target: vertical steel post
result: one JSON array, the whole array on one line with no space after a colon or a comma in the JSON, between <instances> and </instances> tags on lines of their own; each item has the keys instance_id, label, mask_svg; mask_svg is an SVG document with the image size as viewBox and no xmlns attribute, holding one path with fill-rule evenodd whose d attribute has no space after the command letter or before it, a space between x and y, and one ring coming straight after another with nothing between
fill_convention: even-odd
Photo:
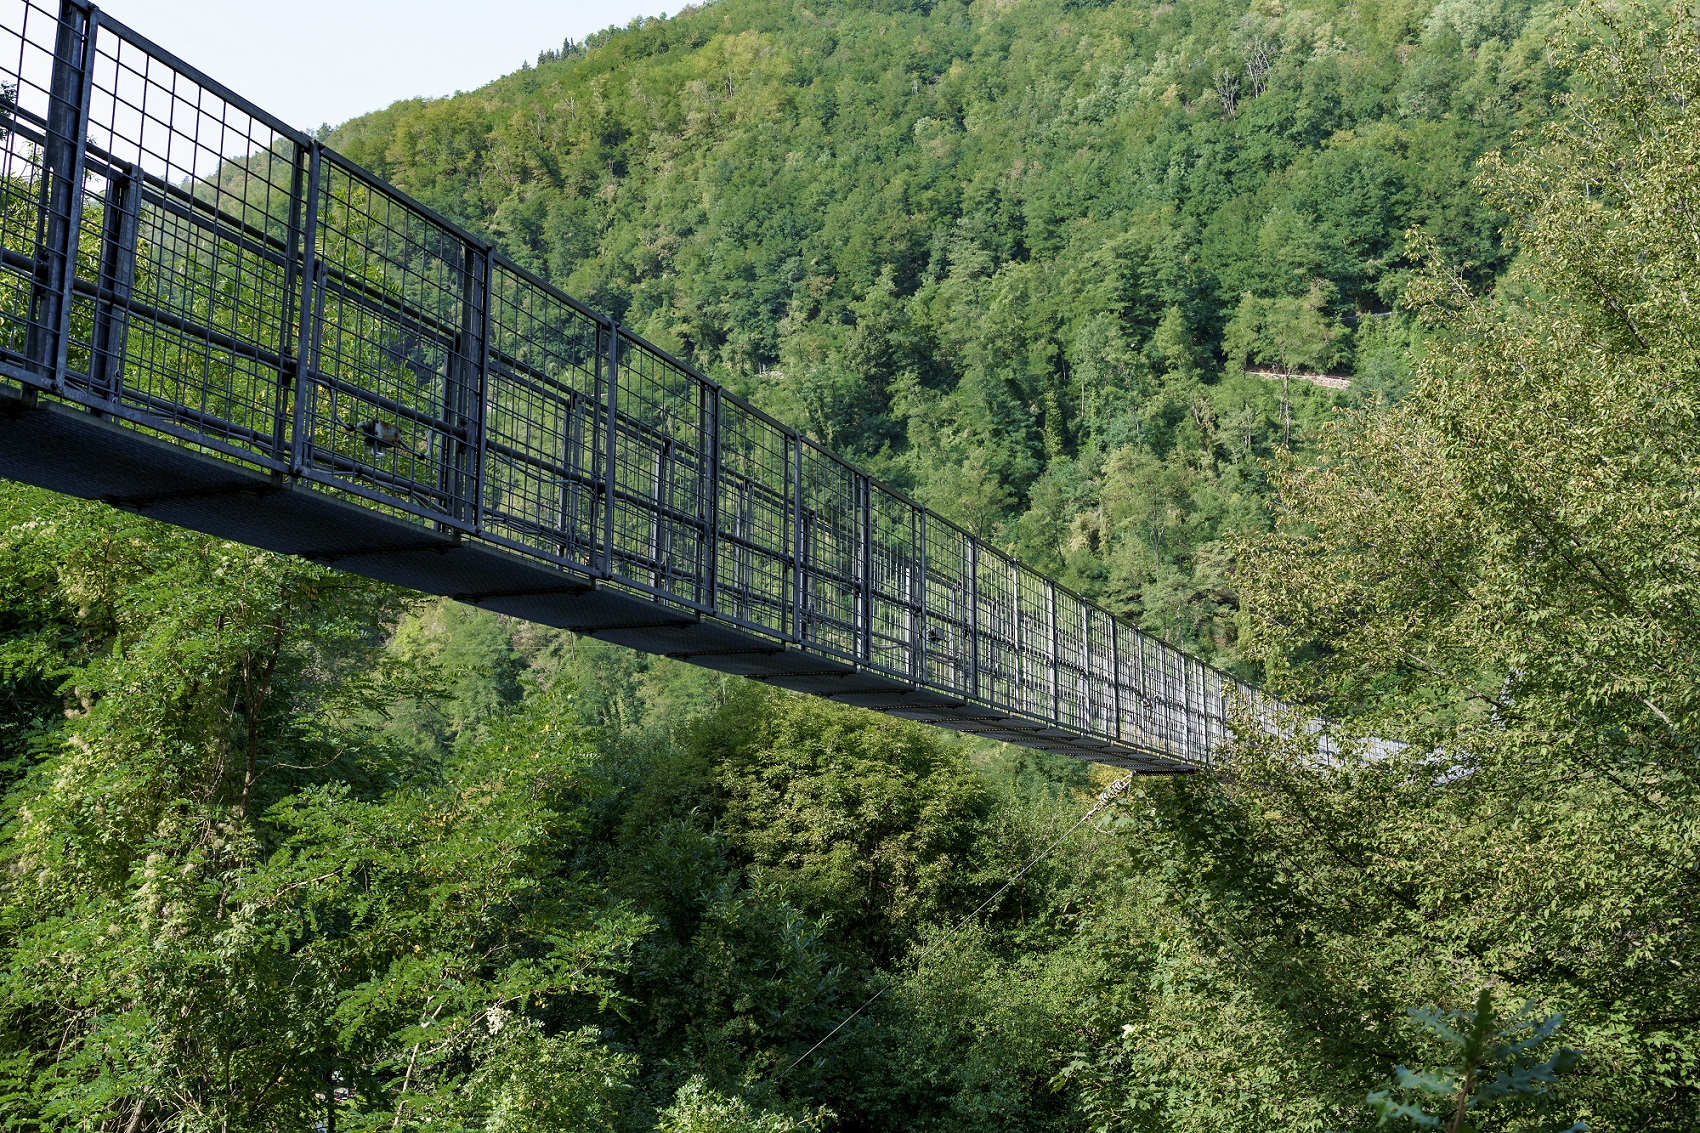
<instances>
[{"instance_id":1,"label":"vertical steel post","mask_svg":"<svg viewBox=\"0 0 1700 1133\"><path fill-rule=\"evenodd\" d=\"M801 645L803 638L803 626L802 622L804 577L803 522L803 461L802 452L803 440L801 432L793 432L788 435L793 448L791 477L793 489L792 504L792 557L793 561L791 607L791 639Z\"/></svg>"},{"instance_id":2,"label":"vertical steel post","mask_svg":"<svg viewBox=\"0 0 1700 1133\"><path fill-rule=\"evenodd\" d=\"M672 438L668 437L657 443L652 474L652 504L648 555L650 562L650 585L657 591L665 589L670 574L664 512L670 505L671 490Z\"/></svg>"},{"instance_id":3,"label":"vertical steel post","mask_svg":"<svg viewBox=\"0 0 1700 1133\"><path fill-rule=\"evenodd\" d=\"M928 676L926 638L929 626L928 605L927 511L916 508L911 508L911 531L916 534L918 573L917 585L911 592L910 601L913 608L911 654L914 676L918 683L925 683Z\"/></svg>"},{"instance_id":4,"label":"vertical steel post","mask_svg":"<svg viewBox=\"0 0 1700 1133\"><path fill-rule=\"evenodd\" d=\"M1171 675L1166 644L1154 638L1152 642L1155 664L1156 693L1154 697L1163 750L1173 753L1175 745L1172 711L1173 700Z\"/></svg>"},{"instance_id":5,"label":"vertical steel post","mask_svg":"<svg viewBox=\"0 0 1700 1133\"><path fill-rule=\"evenodd\" d=\"M99 280L90 363L90 391L113 401L119 401L128 326L128 308L132 296L136 263L140 193L134 166L110 176L104 206Z\"/></svg>"},{"instance_id":6,"label":"vertical steel post","mask_svg":"<svg viewBox=\"0 0 1700 1133\"><path fill-rule=\"evenodd\" d=\"M557 528L565 540L556 544L561 556L576 563L581 561L577 556L579 528L579 493L582 486L564 474L560 479L557 507ZM586 412L580 407L583 400L578 391L569 389L566 395L563 416L561 465L564 470L578 471L583 450L583 418ZM585 565L590 565L588 553L595 541L592 536L587 542Z\"/></svg>"},{"instance_id":7,"label":"vertical steel post","mask_svg":"<svg viewBox=\"0 0 1700 1133\"><path fill-rule=\"evenodd\" d=\"M1111 652L1112 726L1109 734L1118 742L1122 741L1122 675L1120 643L1120 623L1115 617L1105 614L1109 629Z\"/></svg>"},{"instance_id":8,"label":"vertical steel post","mask_svg":"<svg viewBox=\"0 0 1700 1133\"><path fill-rule=\"evenodd\" d=\"M1199 714L1192 702L1193 686L1198 683L1193 677L1193 670L1199 663L1189 657L1181 665L1180 673L1181 687L1181 704L1187 705L1187 757L1191 760L1198 746L1198 728L1193 721Z\"/></svg>"},{"instance_id":9,"label":"vertical steel post","mask_svg":"<svg viewBox=\"0 0 1700 1133\"><path fill-rule=\"evenodd\" d=\"M1178 667L1175 651L1164 642L1163 647L1168 728L1172 738L1171 742L1176 751L1184 757L1187 747L1185 730L1186 720L1184 701L1185 688L1184 675Z\"/></svg>"},{"instance_id":10,"label":"vertical steel post","mask_svg":"<svg viewBox=\"0 0 1700 1133\"><path fill-rule=\"evenodd\" d=\"M1132 640L1136 654L1136 666L1135 671L1138 683L1138 691L1142 712L1142 731L1149 735L1155 722L1155 713L1152 700L1149 694L1147 677L1148 667L1146 660L1147 651L1144 636L1138 629L1132 629Z\"/></svg>"},{"instance_id":11,"label":"vertical steel post","mask_svg":"<svg viewBox=\"0 0 1700 1133\"><path fill-rule=\"evenodd\" d=\"M86 147L92 100L93 70L101 17L100 9L88 5L86 11L72 146L72 163L69 189L71 194L64 273L61 282L59 309L60 326L57 335L56 368L62 378L67 369L74 287L77 268L85 199L84 184L86 177ZM75 0L64 0L61 19L63 27L63 13L81 7Z\"/></svg>"},{"instance_id":12,"label":"vertical steel post","mask_svg":"<svg viewBox=\"0 0 1700 1133\"><path fill-rule=\"evenodd\" d=\"M1018 565L1012 559L1008 564L1008 571L1011 588L1011 608L1013 619L1011 624L1012 652L1014 660L1013 708L1026 713L1028 707L1026 699L1026 677L1027 667L1022 634L1022 598Z\"/></svg>"},{"instance_id":13,"label":"vertical steel post","mask_svg":"<svg viewBox=\"0 0 1700 1133\"><path fill-rule=\"evenodd\" d=\"M443 435L441 485L452 522L442 525L457 531L474 529L477 521L478 441L476 424L483 395L484 342L488 252L469 242L463 244L461 270L462 284L460 324L455 337L455 352L445 366L442 417L451 429Z\"/></svg>"},{"instance_id":14,"label":"vertical steel post","mask_svg":"<svg viewBox=\"0 0 1700 1133\"><path fill-rule=\"evenodd\" d=\"M718 593L721 457L720 428L721 391L718 386L705 387L705 403L708 420L704 431L707 447L705 466L705 508L707 517L702 576L706 594L701 603L712 612L719 613Z\"/></svg>"},{"instance_id":15,"label":"vertical steel post","mask_svg":"<svg viewBox=\"0 0 1700 1133\"><path fill-rule=\"evenodd\" d=\"M1046 579L1045 584L1047 595L1047 628L1049 652L1049 666L1051 705L1051 720L1056 723L1061 723L1060 704L1060 675L1057 642L1056 589L1054 581Z\"/></svg>"},{"instance_id":16,"label":"vertical steel post","mask_svg":"<svg viewBox=\"0 0 1700 1133\"><path fill-rule=\"evenodd\" d=\"M301 273L290 445L289 474L296 478L303 474L311 457L308 407L313 394L312 372L315 364L318 344L322 340L324 288L318 252L320 199L322 184L322 157L320 143L313 141L306 146L307 165L299 264Z\"/></svg>"},{"instance_id":17,"label":"vertical steel post","mask_svg":"<svg viewBox=\"0 0 1700 1133\"><path fill-rule=\"evenodd\" d=\"M93 58L100 12L74 0L63 0L57 25L44 146L41 197L42 239L38 248L26 353L53 390L63 389L69 349L70 317L84 199L85 147L91 96Z\"/></svg>"},{"instance_id":18,"label":"vertical steel post","mask_svg":"<svg viewBox=\"0 0 1700 1133\"><path fill-rule=\"evenodd\" d=\"M474 441L472 448L472 509L469 517L473 534L483 534L484 520L487 451L487 425L490 396L490 341L491 311L494 303L492 291L494 248L486 246L481 257L482 265L480 316L477 335L479 346L476 395L474 400L472 428Z\"/></svg>"},{"instance_id":19,"label":"vertical steel post","mask_svg":"<svg viewBox=\"0 0 1700 1133\"><path fill-rule=\"evenodd\" d=\"M977 538L968 535L967 540L969 559L969 613L970 635L969 651L970 663L970 686L972 695L978 700L981 696L980 665L979 659L980 639L980 607L978 591L979 561L979 542Z\"/></svg>"},{"instance_id":20,"label":"vertical steel post","mask_svg":"<svg viewBox=\"0 0 1700 1133\"><path fill-rule=\"evenodd\" d=\"M1075 678L1077 698L1081 706L1082 716L1081 730L1089 733L1095 724L1097 703L1090 677L1094 670L1092 643L1093 611L1091 606L1081 601L1080 608L1080 641L1078 670Z\"/></svg>"},{"instance_id":21,"label":"vertical steel post","mask_svg":"<svg viewBox=\"0 0 1700 1133\"><path fill-rule=\"evenodd\" d=\"M603 541L602 574L606 579L614 576L614 515L618 476L616 467L617 449L616 445L618 369L620 332L617 320L610 319L607 324L609 337L605 362L605 407L606 427L604 440L603 501Z\"/></svg>"},{"instance_id":22,"label":"vertical steel post","mask_svg":"<svg viewBox=\"0 0 1700 1133\"><path fill-rule=\"evenodd\" d=\"M1099 713L1102 708L1105 719L1109 715L1103 691L1107 686L1094 682L1093 677L1103 671L1097 664L1099 658L1094 648L1095 611L1092 605L1082 602L1082 662L1077 678L1077 685L1083 706L1083 730L1091 734L1102 733Z\"/></svg>"},{"instance_id":23,"label":"vertical steel post","mask_svg":"<svg viewBox=\"0 0 1700 1133\"><path fill-rule=\"evenodd\" d=\"M1211 691L1212 679L1210 670L1200 661L1199 666L1199 679L1200 685L1199 702L1203 733L1203 744L1206 752L1212 751L1215 726L1212 695Z\"/></svg>"},{"instance_id":24,"label":"vertical steel post","mask_svg":"<svg viewBox=\"0 0 1700 1133\"><path fill-rule=\"evenodd\" d=\"M1156 666L1157 694L1155 698L1157 709L1157 719L1162 741L1162 750L1173 753L1175 745L1171 715L1172 703L1171 685L1166 645L1154 639L1152 643Z\"/></svg>"},{"instance_id":25,"label":"vertical steel post","mask_svg":"<svg viewBox=\"0 0 1700 1133\"><path fill-rule=\"evenodd\" d=\"M860 623L857 636L857 653L862 663L872 665L872 625L874 606L873 591L871 489L869 478L865 474L854 473L858 496L858 511L859 525L857 555L860 580Z\"/></svg>"},{"instance_id":26,"label":"vertical steel post","mask_svg":"<svg viewBox=\"0 0 1700 1133\"><path fill-rule=\"evenodd\" d=\"M290 181L290 205L286 236L283 292L280 305L278 354L280 358L274 415L272 456L289 470L291 466L290 437L291 407L295 382L296 339L300 330L296 304L303 293L298 276L298 266L302 252L302 230L307 178L307 150L297 143L293 148Z\"/></svg>"},{"instance_id":27,"label":"vertical steel post","mask_svg":"<svg viewBox=\"0 0 1700 1133\"><path fill-rule=\"evenodd\" d=\"M733 551L735 571L732 587L733 605L738 616L748 619L752 612L749 594L750 553L746 544L748 533L748 519L750 508L749 484L746 477L741 476L738 481L733 526Z\"/></svg>"}]
</instances>

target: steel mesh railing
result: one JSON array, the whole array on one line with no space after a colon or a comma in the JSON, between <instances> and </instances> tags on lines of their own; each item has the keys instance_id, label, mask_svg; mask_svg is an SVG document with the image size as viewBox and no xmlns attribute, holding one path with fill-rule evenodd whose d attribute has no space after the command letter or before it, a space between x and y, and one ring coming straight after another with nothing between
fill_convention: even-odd
<instances>
[{"instance_id":1,"label":"steel mesh railing","mask_svg":"<svg viewBox=\"0 0 1700 1133\"><path fill-rule=\"evenodd\" d=\"M1227 738L1228 696L1255 697L1250 688L1141 632L894 491L723 389L677 359L535 277L480 240L80 0L0 0L0 375L149 434L432 529L491 544L627 594L964 705L992 731L1013 718L1034 735L1071 736L1199 765Z\"/></svg>"}]
</instances>

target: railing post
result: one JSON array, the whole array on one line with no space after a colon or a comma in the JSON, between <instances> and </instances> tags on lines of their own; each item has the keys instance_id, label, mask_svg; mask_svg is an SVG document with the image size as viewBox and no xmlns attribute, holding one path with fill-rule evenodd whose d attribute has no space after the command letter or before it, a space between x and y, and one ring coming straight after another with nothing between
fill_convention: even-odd
<instances>
[{"instance_id":1,"label":"railing post","mask_svg":"<svg viewBox=\"0 0 1700 1133\"><path fill-rule=\"evenodd\" d=\"M557 527L566 540L556 544L559 555L576 563L580 561L578 554L579 492L568 477L561 477L557 496L556 517ZM576 390L568 390L562 425L562 465L574 469L582 451L583 425L584 414L581 410L581 397ZM481 429L481 441L487 434L487 429ZM589 566L588 547L585 562Z\"/></svg>"},{"instance_id":2,"label":"railing post","mask_svg":"<svg viewBox=\"0 0 1700 1133\"><path fill-rule=\"evenodd\" d=\"M1225 698L1221 673L1212 677L1211 672L1206 670L1206 693L1211 696L1211 705L1207 717L1214 729L1214 735L1207 740L1213 755L1215 751L1226 743L1226 719ZM1213 685L1214 693L1210 692Z\"/></svg>"},{"instance_id":3,"label":"railing post","mask_svg":"<svg viewBox=\"0 0 1700 1133\"><path fill-rule=\"evenodd\" d=\"M751 530L753 518L754 490L749 474L739 476L734 527L735 577L733 587L734 605L742 617L753 620L755 614L752 594L753 582L753 553L748 544L753 534Z\"/></svg>"},{"instance_id":4,"label":"railing post","mask_svg":"<svg viewBox=\"0 0 1700 1133\"><path fill-rule=\"evenodd\" d=\"M92 342L90 373L91 391L112 401L119 401L128 326L128 305L132 296L136 263L140 193L134 166L110 176L103 215L100 272Z\"/></svg>"},{"instance_id":5,"label":"railing post","mask_svg":"<svg viewBox=\"0 0 1700 1133\"><path fill-rule=\"evenodd\" d=\"M1094 689L1091 678L1097 670L1093 653L1094 609L1083 601L1080 608L1080 634L1078 670L1074 676L1076 696L1080 704L1079 713L1080 729L1090 735L1098 726L1098 713L1104 699Z\"/></svg>"},{"instance_id":6,"label":"railing post","mask_svg":"<svg viewBox=\"0 0 1700 1133\"><path fill-rule=\"evenodd\" d=\"M26 354L53 390L63 390L69 348L71 300L75 275L84 196L85 146L91 93L93 56L99 18L99 11L74 0L63 0L56 32L45 137L40 205L45 224L38 250Z\"/></svg>"},{"instance_id":7,"label":"railing post","mask_svg":"<svg viewBox=\"0 0 1700 1133\"><path fill-rule=\"evenodd\" d=\"M1019 568L1014 562L1010 560L1008 573L1011 587L1012 613L1011 632L1014 663L1013 702L1012 707L1022 712L1027 712L1026 689L1026 660L1022 629L1022 603Z\"/></svg>"},{"instance_id":8,"label":"railing post","mask_svg":"<svg viewBox=\"0 0 1700 1133\"><path fill-rule=\"evenodd\" d=\"M669 436L659 442L656 446L652 476L650 536L648 549L650 584L656 591L665 590L670 579L670 542L663 512L671 507L672 485L673 439Z\"/></svg>"},{"instance_id":9,"label":"railing post","mask_svg":"<svg viewBox=\"0 0 1700 1133\"><path fill-rule=\"evenodd\" d=\"M911 530L916 533L916 551L915 560L918 565L917 580L910 597L910 604L915 613L913 620L911 651L914 679L919 683L925 682L927 675L927 661L926 638L929 625L927 587L927 537L928 533L927 514L924 510L912 509Z\"/></svg>"},{"instance_id":10,"label":"railing post","mask_svg":"<svg viewBox=\"0 0 1700 1133\"><path fill-rule=\"evenodd\" d=\"M1159 750L1169 750L1168 701L1166 687L1166 666L1161 641L1151 640L1150 649L1154 663L1154 671L1150 674L1155 686L1146 699L1149 725L1152 731L1159 738Z\"/></svg>"},{"instance_id":11,"label":"railing post","mask_svg":"<svg viewBox=\"0 0 1700 1133\"><path fill-rule=\"evenodd\" d=\"M462 287L460 324L456 337L454 356L445 367L442 415L451 428L442 437L441 486L453 523L442 525L456 531L473 530L477 525L477 497L480 468L478 426L483 401L486 354L484 341L487 300L486 292L489 252L467 241L462 248Z\"/></svg>"},{"instance_id":12,"label":"railing post","mask_svg":"<svg viewBox=\"0 0 1700 1133\"><path fill-rule=\"evenodd\" d=\"M286 232L285 267L279 318L279 357L272 443L272 456L291 472L291 416L296 378L296 359L300 323L295 305L304 294L298 274L302 254L303 224L309 159L307 147L295 144L291 161L289 218Z\"/></svg>"},{"instance_id":13,"label":"railing post","mask_svg":"<svg viewBox=\"0 0 1700 1133\"><path fill-rule=\"evenodd\" d=\"M318 345L322 338L323 288L318 250L322 165L320 144L314 141L307 144L299 255L300 270L299 303L289 458L289 473L293 478L302 476L310 459L309 405L313 395L312 373Z\"/></svg>"},{"instance_id":14,"label":"railing post","mask_svg":"<svg viewBox=\"0 0 1700 1133\"><path fill-rule=\"evenodd\" d=\"M1138 693L1142 715L1142 730L1148 735L1155 727L1155 709L1148 688L1145 640L1143 635L1138 629L1132 629L1132 642L1136 655L1134 672L1138 682Z\"/></svg>"},{"instance_id":15,"label":"railing post","mask_svg":"<svg viewBox=\"0 0 1700 1133\"><path fill-rule=\"evenodd\" d=\"M1111 660L1112 718L1110 734L1119 743L1122 739L1122 677L1119 630L1120 625L1117 619L1110 615L1105 614L1109 627Z\"/></svg>"},{"instance_id":16,"label":"railing post","mask_svg":"<svg viewBox=\"0 0 1700 1133\"><path fill-rule=\"evenodd\" d=\"M803 640L803 592L805 583L804 568L803 507L803 438L801 432L789 433L792 448L792 539L793 547L791 639L800 645Z\"/></svg>"},{"instance_id":17,"label":"railing post","mask_svg":"<svg viewBox=\"0 0 1700 1133\"><path fill-rule=\"evenodd\" d=\"M1162 750L1172 754L1175 746L1171 716L1172 704L1171 685L1166 645L1162 641L1152 640L1153 651L1156 663L1156 693L1154 697L1154 725L1159 731Z\"/></svg>"},{"instance_id":18,"label":"railing post","mask_svg":"<svg viewBox=\"0 0 1700 1133\"><path fill-rule=\"evenodd\" d=\"M1083 716L1081 730L1089 734L1096 721L1096 705L1091 679L1094 670L1092 645L1093 609L1088 603L1080 602L1080 615L1079 661L1075 692L1080 703Z\"/></svg>"},{"instance_id":19,"label":"railing post","mask_svg":"<svg viewBox=\"0 0 1700 1133\"><path fill-rule=\"evenodd\" d=\"M1159 655L1161 659L1161 704L1166 749L1177 754L1185 749L1175 714L1176 686L1176 676L1167 644L1159 641Z\"/></svg>"},{"instance_id":20,"label":"railing post","mask_svg":"<svg viewBox=\"0 0 1700 1133\"><path fill-rule=\"evenodd\" d=\"M1060 723L1060 675L1057 642L1056 591L1055 583L1047 578L1045 584L1047 596L1047 624L1051 705L1051 718L1054 723Z\"/></svg>"},{"instance_id":21,"label":"railing post","mask_svg":"<svg viewBox=\"0 0 1700 1133\"><path fill-rule=\"evenodd\" d=\"M617 397L620 328L618 321L610 319L607 325L609 337L605 362L604 404L606 424L604 442L602 489L603 493L603 540L602 573L606 579L614 576L614 516L617 481L616 457Z\"/></svg>"},{"instance_id":22,"label":"railing post","mask_svg":"<svg viewBox=\"0 0 1700 1133\"><path fill-rule=\"evenodd\" d=\"M871 486L869 479L864 473L854 473L858 496L858 538L857 559L860 578L859 597L860 604L856 651L861 663L872 665L872 644L873 596Z\"/></svg>"},{"instance_id":23,"label":"railing post","mask_svg":"<svg viewBox=\"0 0 1700 1133\"><path fill-rule=\"evenodd\" d=\"M705 509L707 517L702 576L706 592L700 603L711 611L718 613L719 508L721 471L720 420L720 390L718 386L705 386L706 425L703 431L707 447L705 466Z\"/></svg>"},{"instance_id":24,"label":"railing post","mask_svg":"<svg viewBox=\"0 0 1700 1133\"><path fill-rule=\"evenodd\" d=\"M970 694L976 699L981 698L981 688L979 654L980 644L980 627L978 585L978 538L967 536L969 566L969 632Z\"/></svg>"},{"instance_id":25,"label":"railing post","mask_svg":"<svg viewBox=\"0 0 1700 1133\"><path fill-rule=\"evenodd\" d=\"M1201 663L1188 656L1185 666L1186 700L1188 715L1188 731L1189 753L1198 751L1202 745L1202 713L1199 707L1202 702L1202 680Z\"/></svg>"},{"instance_id":26,"label":"railing post","mask_svg":"<svg viewBox=\"0 0 1700 1133\"><path fill-rule=\"evenodd\" d=\"M484 526L488 408L490 397L490 337L494 248L487 247L480 258L483 264L480 285L481 299L477 338L479 344L476 391L473 407L472 490L471 528L474 534L482 534Z\"/></svg>"}]
</instances>

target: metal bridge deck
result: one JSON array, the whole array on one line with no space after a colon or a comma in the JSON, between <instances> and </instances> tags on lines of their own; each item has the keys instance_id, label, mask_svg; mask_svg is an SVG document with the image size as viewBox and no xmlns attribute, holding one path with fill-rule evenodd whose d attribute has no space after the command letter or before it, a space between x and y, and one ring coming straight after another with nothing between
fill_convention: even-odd
<instances>
[{"instance_id":1,"label":"metal bridge deck","mask_svg":"<svg viewBox=\"0 0 1700 1133\"><path fill-rule=\"evenodd\" d=\"M1253 690L1148 636L895 492L641 338L520 268L499 252L81 0L0 0L0 197L0 475L125 508L174 524L667 656L953 729L1150 773L1183 773L1206 763L1228 738L1226 697Z\"/></svg>"}]
</instances>

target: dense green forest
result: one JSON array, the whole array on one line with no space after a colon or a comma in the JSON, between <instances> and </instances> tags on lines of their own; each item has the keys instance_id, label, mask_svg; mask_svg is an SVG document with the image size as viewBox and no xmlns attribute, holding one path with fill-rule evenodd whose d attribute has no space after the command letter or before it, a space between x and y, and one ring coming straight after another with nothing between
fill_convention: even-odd
<instances>
[{"instance_id":1,"label":"dense green forest","mask_svg":"<svg viewBox=\"0 0 1700 1133\"><path fill-rule=\"evenodd\" d=\"M1294 429L1302 439L1337 398L1301 382L1285 428L1279 383L1242 376L1250 368L1354 373L1358 401L1405 389L1411 328L1393 303L1410 271L1405 232L1419 226L1479 279L1506 263L1498 216L1471 187L1476 158L1545 116L1561 79L1549 60L1556 9L1507 0L1216 3L823 3L735 0L594 38L468 96L392 107L331 132L328 140L357 161L502 245L518 259L948 514L1152 629L1224 661L1233 659L1235 597L1226 576L1232 535L1268 524L1263 463Z\"/></svg>"},{"instance_id":2,"label":"dense green forest","mask_svg":"<svg viewBox=\"0 0 1700 1133\"><path fill-rule=\"evenodd\" d=\"M1204 775L1142 781L1077 829L1108 770L955 737L506 619L14 485L0 496L0 1129L115 1131L350 1130L661 1133L1370 1130L1688 1130L1700 1125L1700 664L1700 362L1700 33L1685 10L1484 0L1231 5L1036 0L846 3L719 2L567 44L477 93L397 106L329 131L332 144L768 407L1155 631L1255 677L1298 707L1282 729L1243 728L1230 761ZM1347 374L1341 392L1290 375Z\"/></svg>"}]
</instances>

